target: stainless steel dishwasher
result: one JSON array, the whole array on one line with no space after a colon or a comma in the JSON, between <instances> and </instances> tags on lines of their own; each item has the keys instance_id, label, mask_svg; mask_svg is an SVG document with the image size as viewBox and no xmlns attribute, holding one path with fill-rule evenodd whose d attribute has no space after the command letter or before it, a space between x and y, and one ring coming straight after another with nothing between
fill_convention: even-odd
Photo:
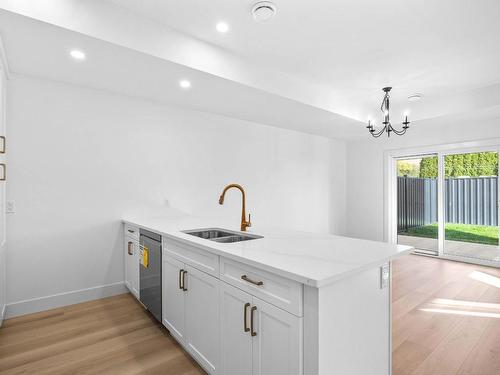
<instances>
[{"instance_id":1,"label":"stainless steel dishwasher","mask_svg":"<svg viewBox=\"0 0 500 375\"><path fill-rule=\"evenodd\" d=\"M161 279L162 258L161 243L161 236L155 233L141 229L140 232L140 249L141 253L140 262L140 301L160 323L162 320L162 302Z\"/></svg>"}]
</instances>

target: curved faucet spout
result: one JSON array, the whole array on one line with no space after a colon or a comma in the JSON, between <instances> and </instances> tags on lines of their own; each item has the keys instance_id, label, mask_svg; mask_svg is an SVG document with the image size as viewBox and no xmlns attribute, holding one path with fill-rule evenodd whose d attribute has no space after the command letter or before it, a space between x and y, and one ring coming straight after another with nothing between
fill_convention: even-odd
<instances>
[{"instance_id":1,"label":"curved faucet spout","mask_svg":"<svg viewBox=\"0 0 500 375\"><path fill-rule=\"evenodd\" d=\"M219 205L223 205L226 192L231 188L235 188L240 190L242 194L242 205L241 226L241 231L246 231L246 227L251 227L250 213L247 222L246 217L246 204L245 200L246 200L245 192L242 186L238 184L233 183L226 186L223 190L220 196L219 201Z\"/></svg>"}]
</instances>

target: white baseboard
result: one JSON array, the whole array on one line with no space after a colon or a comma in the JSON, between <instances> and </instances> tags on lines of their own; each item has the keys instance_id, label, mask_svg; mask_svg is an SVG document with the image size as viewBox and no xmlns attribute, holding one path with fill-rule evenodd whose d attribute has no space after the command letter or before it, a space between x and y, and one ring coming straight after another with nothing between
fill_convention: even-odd
<instances>
[{"instance_id":1,"label":"white baseboard","mask_svg":"<svg viewBox=\"0 0 500 375\"><path fill-rule=\"evenodd\" d=\"M123 281L111 284L73 291L42 297L26 300L10 303L6 306L5 317L6 319L22 315L43 311L74 304L121 294L129 292Z\"/></svg>"}]
</instances>

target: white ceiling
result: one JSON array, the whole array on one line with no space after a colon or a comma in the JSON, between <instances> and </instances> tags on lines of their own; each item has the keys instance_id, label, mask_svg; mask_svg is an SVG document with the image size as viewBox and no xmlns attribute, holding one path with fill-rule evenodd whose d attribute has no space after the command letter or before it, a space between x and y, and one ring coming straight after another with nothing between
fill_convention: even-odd
<instances>
[{"instance_id":1,"label":"white ceiling","mask_svg":"<svg viewBox=\"0 0 500 375\"><path fill-rule=\"evenodd\" d=\"M444 113L430 103L436 98L441 103L446 96L459 94L500 83L500 21L500 0L441 0L437 1L393 0L376 1L370 0L274 0L278 10L276 17L269 23L256 23L249 13L254 1L216 0L108 0L114 3L200 39L224 48L268 68L288 73L305 81L325 85L347 99L351 107L343 111L358 119L380 114L376 111L382 95L380 89L385 86L394 86L393 97L398 110L405 110L409 105L406 100L407 95L417 92L425 94L429 105L422 104L411 110L417 118L435 117ZM213 26L221 19L230 25L230 31L225 34L218 33Z\"/></svg>"},{"instance_id":2,"label":"white ceiling","mask_svg":"<svg viewBox=\"0 0 500 375\"><path fill-rule=\"evenodd\" d=\"M7 54L10 70L15 73L54 80L78 85L147 99L191 109L206 111L244 120L335 138L339 136L348 137L364 134L363 129L357 122L339 115L259 90L142 53L78 33L5 11L0 11L0 30ZM77 62L69 56L69 52L76 47L86 52L87 58L82 62ZM181 79L189 79L192 83L191 89L185 91L178 86Z\"/></svg>"},{"instance_id":3,"label":"white ceiling","mask_svg":"<svg viewBox=\"0 0 500 375\"><path fill-rule=\"evenodd\" d=\"M401 0L306 0L275 0L279 12L270 23L255 23L250 14L253 1L247 0L64 0L0 0L0 7L32 18L37 26L16 19L12 13L4 12L0 32L6 40L8 57L14 71L90 86L228 115L239 118L331 137L348 137L364 134L364 120L373 118L380 122L381 87L392 85L391 119L395 122L408 110L412 121L429 119L481 110L500 105L500 24L500 0L443 0L432 2ZM63 40L89 44L92 58L77 69L61 55L55 60L40 47L46 45L55 55L64 45ZM196 78L195 90L183 96L169 86L182 73ZM215 23L225 20L230 26L229 33L221 34L215 30ZM405 98L415 92L424 93L424 100L410 104ZM61 26L45 30L41 25L50 26L33 19ZM123 79L130 71L138 73ZM42 56L33 58L33 50Z\"/></svg>"}]
</instances>

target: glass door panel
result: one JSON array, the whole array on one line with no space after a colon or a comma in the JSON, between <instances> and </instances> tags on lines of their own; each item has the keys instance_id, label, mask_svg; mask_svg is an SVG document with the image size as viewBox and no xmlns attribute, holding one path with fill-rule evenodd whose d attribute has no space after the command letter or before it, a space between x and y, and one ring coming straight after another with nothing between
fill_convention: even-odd
<instances>
[{"instance_id":1,"label":"glass door panel","mask_svg":"<svg viewBox=\"0 0 500 375\"><path fill-rule=\"evenodd\" d=\"M475 153L468 153L444 155L444 178L443 195L444 203L444 230L445 236L443 252L447 255L491 261L500 261L498 210L498 152L477 152Z\"/></svg>"},{"instance_id":2,"label":"glass door panel","mask_svg":"<svg viewBox=\"0 0 500 375\"><path fill-rule=\"evenodd\" d=\"M438 234L438 158L436 154L407 158L401 158L396 161L397 175L397 180L398 244L414 246L416 252L432 255L438 255Z\"/></svg>"}]
</instances>

